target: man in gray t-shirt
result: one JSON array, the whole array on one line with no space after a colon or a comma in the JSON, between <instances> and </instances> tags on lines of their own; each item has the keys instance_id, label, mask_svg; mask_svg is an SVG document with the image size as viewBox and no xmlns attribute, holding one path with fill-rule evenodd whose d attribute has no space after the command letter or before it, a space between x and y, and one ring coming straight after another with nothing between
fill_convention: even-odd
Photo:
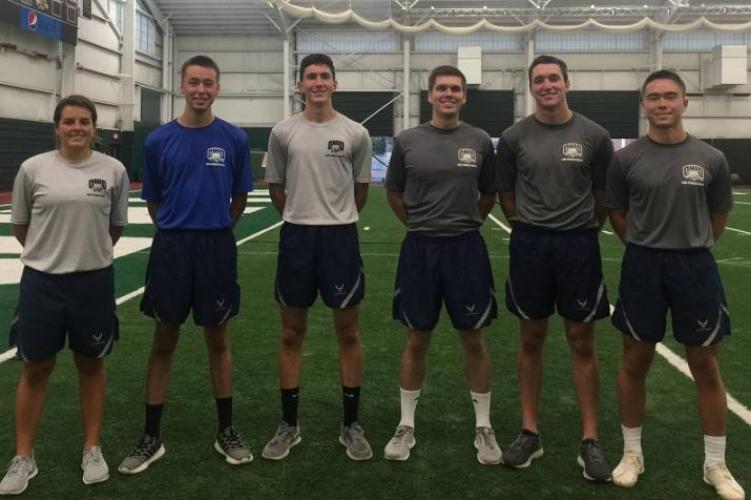
<instances>
[{"instance_id":1,"label":"man in gray t-shirt","mask_svg":"<svg viewBox=\"0 0 751 500\"><path fill-rule=\"evenodd\" d=\"M281 460L288 456L290 449L302 440L297 420L301 370L303 362L302 349L307 330L307 313L319 294L323 302L332 309L335 331L339 344L343 413L339 439L351 460L369 460L373 454L358 418L363 363L359 332L359 304L364 296L364 274L359 249L356 223L367 198L371 165L371 142L366 128L335 111L332 104L332 95L336 88L335 69L331 58L324 54L311 54L301 60L298 89L305 97L305 111L275 125L269 139L266 179L273 204L284 219L280 237L274 295L280 307L282 328L278 359L282 409L282 421L262 452L264 459Z\"/></svg>"},{"instance_id":2,"label":"man in gray t-shirt","mask_svg":"<svg viewBox=\"0 0 751 500\"><path fill-rule=\"evenodd\" d=\"M648 76L642 88L642 106L650 125L648 135L618 152L608 174L607 205L612 226L627 247L623 259L618 300L612 322L623 333L624 351L618 381L618 399L624 444L623 458L613 472L613 483L632 488L645 469L641 443L642 424L645 416L646 378L658 342L665 336L667 311L671 315L674 337L685 346L687 361L695 380L705 447L704 481L713 486L720 498L744 498L743 488L736 482L725 463L727 402L718 362L717 342L730 333L730 321L719 273L709 249L723 231L733 204L729 167L721 152L684 132L682 117L688 103L684 81L673 71L659 70Z\"/></svg>"},{"instance_id":3,"label":"man in gray t-shirt","mask_svg":"<svg viewBox=\"0 0 751 500\"><path fill-rule=\"evenodd\" d=\"M464 75L454 66L439 66L432 71L429 80L428 100L434 106L430 122L402 132L396 139L386 179L388 202L395 213L408 229L400 252L393 304L393 315L407 327L407 340L401 360L400 379L401 418L394 435L384 448L385 459L406 461L414 444L414 415L426 368L427 348L444 302L464 349L465 370L476 415L475 440L478 461L483 464L498 464L501 456L490 421L491 364L483 341L483 329L497 316L492 275L487 249L478 229L492 207L495 191L493 146L488 133L459 121L459 112L466 99L466 81Z\"/></svg>"},{"instance_id":4,"label":"man in gray t-shirt","mask_svg":"<svg viewBox=\"0 0 751 500\"><path fill-rule=\"evenodd\" d=\"M597 482L610 481L610 471L597 438L598 384L598 368L594 345L594 321L609 315L609 307L602 271L598 240L599 229L605 217L603 206L606 172L613 150L609 135L603 128L585 117L570 110L566 100L569 84L565 62L550 56L538 56L529 68L529 86L536 105L535 113L504 131L499 141L497 159L501 208L513 227L509 248L509 274L506 284L506 306L520 320L521 340L518 357L518 373L522 414L522 430L517 439L503 450L504 465L520 468L526 467L543 453L537 422L537 407L542 384L542 353L548 326L548 318L556 309L564 319L565 332L572 356L574 383L582 419L582 438L578 460L586 479Z\"/></svg>"}]
</instances>

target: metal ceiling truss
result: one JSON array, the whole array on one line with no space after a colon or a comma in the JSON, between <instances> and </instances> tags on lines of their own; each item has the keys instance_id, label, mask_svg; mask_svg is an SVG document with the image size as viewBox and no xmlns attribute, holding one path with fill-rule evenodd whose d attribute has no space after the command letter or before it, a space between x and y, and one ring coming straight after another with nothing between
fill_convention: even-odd
<instances>
[{"instance_id":1,"label":"metal ceiling truss","mask_svg":"<svg viewBox=\"0 0 751 500\"><path fill-rule=\"evenodd\" d=\"M422 7L410 10L413 14L422 15L429 18L480 18L511 17L521 19L535 18L543 15L547 18L572 19L600 18L605 17L611 18L615 17L632 18L671 16L679 13L683 16L700 17L724 17L747 16L751 15L751 5L720 5L690 6L684 1L677 0L665 6L646 5L642 6L598 6L592 5L588 7L547 7L551 0L545 2L539 2L540 8L458 7ZM534 4L539 4L533 0L528 0Z\"/></svg>"}]
</instances>

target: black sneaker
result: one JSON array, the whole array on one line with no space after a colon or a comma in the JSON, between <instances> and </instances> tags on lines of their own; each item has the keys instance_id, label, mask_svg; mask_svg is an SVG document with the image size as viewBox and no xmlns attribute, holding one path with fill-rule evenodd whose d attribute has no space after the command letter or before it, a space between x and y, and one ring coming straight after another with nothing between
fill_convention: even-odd
<instances>
[{"instance_id":1,"label":"black sneaker","mask_svg":"<svg viewBox=\"0 0 751 500\"><path fill-rule=\"evenodd\" d=\"M586 439L581 442L580 451L577 460L578 463L583 469L582 473L584 478L590 481L600 483L611 482L611 477L612 469L606 461L600 443L593 439Z\"/></svg>"},{"instance_id":2,"label":"black sneaker","mask_svg":"<svg viewBox=\"0 0 751 500\"><path fill-rule=\"evenodd\" d=\"M540 435L523 428L516 440L503 450L501 460L504 465L517 468L525 468L530 466L532 460L539 458L543 455L543 450Z\"/></svg>"},{"instance_id":3,"label":"black sneaker","mask_svg":"<svg viewBox=\"0 0 751 500\"><path fill-rule=\"evenodd\" d=\"M149 435L144 435L141 440L130 454L123 460L118 469L121 474L137 474L145 470L149 465L163 456L165 452L165 448L160 439Z\"/></svg>"}]
</instances>

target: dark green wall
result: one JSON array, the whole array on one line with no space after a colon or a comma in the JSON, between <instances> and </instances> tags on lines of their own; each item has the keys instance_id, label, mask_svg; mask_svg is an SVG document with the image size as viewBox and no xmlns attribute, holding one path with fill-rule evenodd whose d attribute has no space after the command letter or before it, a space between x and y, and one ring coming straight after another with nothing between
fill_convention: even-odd
<instances>
[{"instance_id":1,"label":"dark green wall","mask_svg":"<svg viewBox=\"0 0 751 500\"><path fill-rule=\"evenodd\" d=\"M16 174L21 163L32 156L55 148L54 129L51 123L38 122L0 118L0 191L10 191Z\"/></svg>"},{"instance_id":2,"label":"dark green wall","mask_svg":"<svg viewBox=\"0 0 751 500\"><path fill-rule=\"evenodd\" d=\"M639 138L639 91L570 91L567 95L567 100L571 109L580 113L601 125L609 132L613 139Z\"/></svg>"},{"instance_id":3,"label":"dark green wall","mask_svg":"<svg viewBox=\"0 0 751 500\"><path fill-rule=\"evenodd\" d=\"M751 185L751 139L704 139L704 141L712 145L724 153L728 161L731 173L737 174L742 184L747 185Z\"/></svg>"}]
</instances>

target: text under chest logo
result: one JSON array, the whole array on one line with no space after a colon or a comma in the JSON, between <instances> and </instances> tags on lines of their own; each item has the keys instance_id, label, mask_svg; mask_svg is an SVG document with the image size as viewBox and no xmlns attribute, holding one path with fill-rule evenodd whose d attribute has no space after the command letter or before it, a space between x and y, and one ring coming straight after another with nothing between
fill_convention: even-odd
<instances>
[{"instance_id":1,"label":"text under chest logo","mask_svg":"<svg viewBox=\"0 0 751 500\"><path fill-rule=\"evenodd\" d=\"M682 184L685 185L704 186L704 168L698 165L693 164L689 164L682 167L682 175L683 179Z\"/></svg>"},{"instance_id":2,"label":"text under chest logo","mask_svg":"<svg viewBox=\"0 0 751 500\"><path fill-rule=\"evenodd\" d=\"M468 148L462 148L457 151L457 156L458 166L463 167L477 167L477 153L474 149Z\"/></svg>"},{"instance_id":3,"label":"text under chest logo","mask_svg":"<svg viewBox=\"0 0 751 500\"><path fill-rule=\"evenodd\" d=\"M562 148L562 156L561 161L578 162L583 162L583 145L576 143L565 143Z\"/></svg>"},{"instance_id":4,"label":"text under chest logo","mask_svg":"<svg viewBox=\"0 0 751 500\"><path fill-rule=\"evenodd\" d=\"M225 161L226 153L224 149L219 147L212 147L207 149L206 158L206 166L215 167L225 167Z\"/></svg>"}]
</instances>

